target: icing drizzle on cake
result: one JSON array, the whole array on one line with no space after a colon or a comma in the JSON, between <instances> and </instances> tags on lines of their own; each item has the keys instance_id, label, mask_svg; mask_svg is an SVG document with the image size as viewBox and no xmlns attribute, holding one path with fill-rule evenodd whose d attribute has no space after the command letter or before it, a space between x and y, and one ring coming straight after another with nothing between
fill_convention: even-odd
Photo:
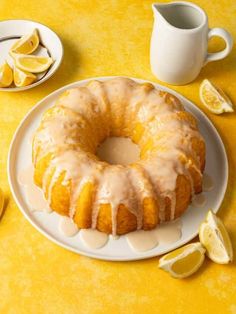
<instances>
[{"instance_id":1,"label":"icing drizzle on cake","mask_svg":"<svg viewBox=\"0 0 236 314\"><path fill-rule=\"evenodd\" d=\"M44 157L49 155L50 160L42 179L42 187L49 202L51 204L53 186L63 175L62 185L68 188L70 192L70 204L69 217L74 218L78 198L85 184L91 182L95 187L95 192L92 213L92 228L96 228L99 209L100 204L110 204L112 213L112 234L117 234L117 211L121 203L137 218L137 229L143 229L143 202L146 197L154 198L158 205L158 219L162 222L166 220L166 213L167 203L170 203L170 219L174 220L178 203L176 192L178 178L183 175L190 186L192 196L201 189L201 184L205 153L201 156L196 144L197 140L204 148L204 141L198 131L196 121L193 116L183 110L182 105L168 94L157 90L146 84L141 85L123 77L103 82L93 81L86 86L68 90L59 98L54 107L44 114L42 121L34 137L33 144L33 155L34 167ZM112 165L102 161L95 155L98 145L109 136L114 137L130 137L140 146L140 160L132 164L124 165Z\"/></svg>"}]
</instances>

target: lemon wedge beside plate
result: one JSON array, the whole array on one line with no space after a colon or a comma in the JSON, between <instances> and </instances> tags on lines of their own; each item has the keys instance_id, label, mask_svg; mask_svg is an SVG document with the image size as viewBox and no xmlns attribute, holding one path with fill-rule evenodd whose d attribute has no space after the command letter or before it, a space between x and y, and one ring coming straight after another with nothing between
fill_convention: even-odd
<instances>
[{"instance_id":1,"label":"lemon wedge beside plate","mask_svg":"<svg viewBox=\"0 0 236 314\"><path fill-rule=\"evenodd\" d=\"M206 219L201 225L199 231L199 237L201 242L206 249L206 253L209 258L213 261L220 264L226 264L233 260L233 251L231 242L227 231L222 221L211 211L209 211L206 217Z\"/></svg>"},{"instance_id":2,"label":"lemon wedge beside plate","mask_svg":"<svg viewBox=\"0 0 236 314\"><path fill-rule=\"evenodd\" d=\"M178 278L185 278L196 272L202 264L205 258L205 250L199 241L195 243L192 243L184 246L169 253L162 257L159 261L159 268L160 268L170 273L173 277Z\"/></svg>"},{"instance_id":3,"label":"lemon wedge beside plate","mask_svg":"<svg viewBox=\"0 0 236 314\"><path fill-rule=\"evenodd\" d=\"M234 112L233 107L231 102L227 95L220 89L214 86L209 80L206 79L201 83L200 88L200 98L203 103L211 112L216 114L220 114L224 112Z\"/></svg>"},{"instance_id":4,"label":"lemon wedge beside plate","mask_svg":"<svg viewBox=\"0 0 236 314\"><path fill-rule=\"evenodd\" d=\"M5 63L0 66L0 87L7 87L11 85L13 80L13 72L11 68L6 61Z\"/></svg>"},{"instance_id":5,"label":"lemon wedge beside plate","mask_svg":"<svg viewBox=\"0 0 236 314\"><path fill-rule=\"evenodd\" d=\"M15 53L26 54L30 54L36 50L39 44L39 38L38 33L36 29L35 29L29 34L27 34L23 36L18 40L17 40L11 48L11 51Z\"/></svg>"},{"instance_id":6,"label":"lemon wedge beside plate","mask_svg":"<svg viewBox=\"0 0 236 314\"><path fill-rule=\"evenodd\" d=\"M15 66L20 69L27 72L38 73L44 72L45 71L50 67L53 62L53 59L50 57L39 56L22 54L18 54L11 52L10 51L10 55L13 57L15 64Z\"/></svg>"}]
</instances>

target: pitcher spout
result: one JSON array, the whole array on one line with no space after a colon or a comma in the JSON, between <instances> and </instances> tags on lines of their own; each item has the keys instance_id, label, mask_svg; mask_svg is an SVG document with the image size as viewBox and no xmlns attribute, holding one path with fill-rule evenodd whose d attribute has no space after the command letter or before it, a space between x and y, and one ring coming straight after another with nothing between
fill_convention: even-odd
<instances>
[{"instance_id":1,"label":"pitcher spout","mask_svg":"<svg viewBox=\"0 0 236 314\"><path fill-rule=\"evenodd\" d=\"M176 29L180 29L184 30L197 28L204 25L207 21L207 17L204 11L196 5L190 2L184 1L174 1L176 2L164 3L156 3L152 4L152 8L154 15L155 21L170 25Z\"/></svg>"},{"instance_id":2,"label":"pitcher spout","mask_svg":"<svg viewBox=\"0 0 236 314\"><path fill-rule=\"evenodd\" d=\"M153 13L155 18L163 17L161 18L167 22L166 19L165 14L166 16L166 14L169 9L169 7L173 4L171 3L153 3L152 6Z\"/></svg>"}]
</instances>

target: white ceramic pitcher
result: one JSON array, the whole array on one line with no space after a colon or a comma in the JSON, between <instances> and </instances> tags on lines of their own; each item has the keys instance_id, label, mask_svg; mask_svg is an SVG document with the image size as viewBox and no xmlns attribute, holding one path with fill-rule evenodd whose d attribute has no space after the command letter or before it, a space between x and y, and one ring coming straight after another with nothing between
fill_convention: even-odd
<instances>
[{"instance_id":1,"label":"white ceramic pitcher","mask_svg":"<svg viewBox=\"0 0 236 314\"><path fill-rule=\"evenodd\" d=\"M156 77L162 81L175 85L184 85L194 80L198 75L202 67L208 62L223 59L229 54L232 48L233 42L231 35L225 30L221 28L208 29L208 19L206 13L199 7L193 3L180 1L182 2L173 2L165 4L153 4L152 7L154 14L154 23L151 41L150 58L152 71ZM207 50L209 37L218 36L223 38L226 44L225 49L219 52L213 53L208 53Z\"/></svg>"}]
</instances>

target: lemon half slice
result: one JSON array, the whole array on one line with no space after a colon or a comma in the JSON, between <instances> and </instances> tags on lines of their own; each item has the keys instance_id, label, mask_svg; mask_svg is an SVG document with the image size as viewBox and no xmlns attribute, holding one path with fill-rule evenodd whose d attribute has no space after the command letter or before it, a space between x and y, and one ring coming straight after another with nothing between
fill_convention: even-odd
<instances>
[{"instance_id":1,"label":"lemon half slice","mask_svg":"<svg viewBox=\"0 0 236 314\"><path fill-rule=\"evenodd\" d=\"M17 40L11 48L11 51L16 53L25 54L29 54L36 50L39 44L39 40L38 33L36 29L35 29L29 34L27 34L23 36L18 40Z\"/></svg>"},{"instance_id":2,"label":"lemon half slice","mask_svg":"<svg viewBox=\"0 0 236 314\"><path fill-rule=\"evenodd\" d=\"M0 187L0 218L3 212L4 204L4 195L2 190Z\"/></svg>"},{"instance_id":3,"label":"lemon half slice","mask_svg":"<svg viewBox=\"0 0 236 314\"><path fill-rule=\"evenodd\" d=\"M199 237L201 242L206 249L208 257L213 261L220 264L226 264L233 260L233 251L231 242L227 231L222 221L211 211L209 211L206 217L206 220L201 224L199 232Z\"/></svg>"},{"instance_id":4,"label":"lemon half slice","mask_svg":"<svg viewBox=\"0 0 236 314\"><path fill-rule=\"evenodd\" d=\"M53 59L49 57L39 56L32 55L18 54L11 52L11 56L13 57L15 62L15 66L24 71L35 73L38 73L46 71L50 66L53 62Z\"/></svg>"},{"instance_id":5,"label":"lemon half slice","mask_svg":"<svg viewBox=\"0 0 236 314\"><path fill-rule=\"evenodd\" d=\"M200 98L203 103L211 112L216 114L220 114L224 112L234 112L232 104L230 100L224 93L222 90L214 86L209 80L206 79L201 83L200 88Z\"/></svg>"},{"instance_id":6,"label":"lemon half slice","mask_svg":"<svg viewBox=\"0 0 236 314\"><path fill-rule=\"evenodd\" d=\"M188 244L174 251L163 256L159 261L159 268L160 268L170 273L173 277L178 278L185 278L196 272L199 269L203 262L205 257L204 252L205 254L205 250L199 241L196 243Z\"/></svg>"},{"instance_id":7,"label":"lemon half slice","mask_svg":"<svg viewBox=\"0 0 236 314\"><path fill-rule=\"evenodd\" d=\"M8 87L12 84L13 78L13 72L11 68L6 61L4 64L0 66L0 87Z\"/></svg>"},{"instance_id":8,"label":"lemon half slice","mask_svg":"<svg viewBox=\"0 0 236 314\"><path fill-rule=\"evenodd\" d=\"M14 68L14 82L17 87L20 87L27 86L34 82L35 81L37 77L33 74L29 72L23 71L15 67Z\"/></svg>"}]
</instances>

